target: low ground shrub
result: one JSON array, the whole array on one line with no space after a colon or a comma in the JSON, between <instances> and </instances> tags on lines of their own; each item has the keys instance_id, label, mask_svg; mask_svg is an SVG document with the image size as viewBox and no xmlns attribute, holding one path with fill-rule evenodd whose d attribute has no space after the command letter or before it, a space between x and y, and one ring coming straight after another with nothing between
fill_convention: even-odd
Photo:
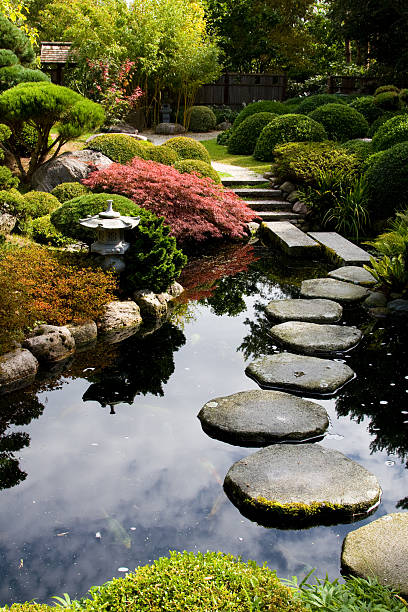
<instances>
[{"instance_id":1,"label":"low ground shrub","mask_svg":"<svg viewBox=\"0 0 408 612\"><path fill-rule=\"evenodd\" d=\"M216 125L226 121L233 124L235 120L239 113L238 111L234 110L228 105L214 105L210 107L214 113L216 118Z\"/></svg>"},{"instance_id":2,"label":"low ground shrub","mask_svg":"<svg viewBox=\"0 0 408 612\"><path fill-rule=\"evenodd\" d=\"M335 103L336 104L327 104L319 107L310 113L309 117L323 125L330 139L342 142L352 139L365 137L368 132L369 126L367 121L362 114L348 105Z\"/></svg>"},{"instance_id":3,"label":"low ground shrub","mask_svg":"<svg viewBox=\"0 0 408 612\"><path fill-rule=\"evenodd\" d=\"M186 259L182 252L177 248L175 238L170 236L170 229L164 224L163 220L145 208L139 206L126 197L104 193L84 195L66 202L51 215L51 222L66 236L89 243L94 241L95 237L92 231L82 227L78 223L79 219L90 215L94 215L106 209L106 203L109 199L113 200L113 208L124 215L141 217L139 225L131 231L127 232L126 238L131 245L126 254L126 268L122 280L126 290L147 289L157 292L165 290L179 275L182 268L186 264ZM118 168L129 168L115 164ZM140 162L152 165L154 162ZM154 165L160 168L165 166Z\"/></svg>"},{"instance_id":4,"label":"low ground shrub","mask_svg":"<svg viewBox=\"0 0 408 612\"><path fill-rule=\"evenodd\" d=\"M406 110L402 110L398 111L384 111L382 115L374 121L369 130L368 136L372 139L374 135L382 125L390 119L396 116L400 116L408 114Z\"/></svg>"},{"instance_id":5,"label":"low ground shrub","mask_svg":"<svg viewBox=\"0 0 408 612\"><path fill-rule=\"evenodd\" d=\"M376 89L374 93L374 96L387 92L390 92L388 91L399 93L399 88L394 85L384 85L386 86L381 86Z\"/></svg>"},{"instance_id":6,"label":"low ground shrub","mask_svg":"<svg viewBox=\"0 0 408 612\"><path fill-rule=\"evenodd\" d=\"M274 151L274 170L277 176L283 180L289 180L299 184L315 184L322 171L329 172L334 171L337 169L345 176L349 176L351 179L356 177L358 173L360 165L356 155L352 152L348 152L335 143L327 141L325 142L301 142L289 143L277 146Z\"/></svg>"},{"instance_id":7,"label":"low ground shrub","mask_svg":"<svg viewBox=\"0 0 408 612\"><path fill-rule=\"evenodd\" d=\"M208 163L211 163L211 159L209 154L205 147L199 142L193 139L186 137L173 137L164 143L163 147L169 147L177 153L180 159L200 159Z\"/></svg>"},{"instance_id":8,"label":"low ground shrub","mask_svg":"<svg viewBox=\"0 0 408 612\"><path fill-rule=\"evenodd\" d=\"M254 151L258 137L265 126L277 115L269 112L263 112L254 114L248 117L243 121L234 129L228 142L228 152L233 154L242 155L252 155Z\"/></svg>"},{"instance_id":9,"label":"low ground shrub","mask_svg":"<svg viewBox=\"0 0 408 612\"><path fill-rule=\"evenodd\" d=\"M362 114L368 122L370 125L383 114L383 110L377 106L374 102L374 96L363 96L355 99L348 105L353 108Z\"/></svg>"},{"instance_id":10,"label":"low ground shrub","mask_svg":"<svg viewBox=\"0 0 408 612\"><path fill-rule=\"evenodd\" d=\"M215 169L209 164L200 160L180 160L174 164L174 168L179 172L183 174L186 173L192 174L196 174L201 177L207 177L212 179L216 184L221 184L221 179L219 175Z\"/></svg>"},{"instance_id":11,"label":"low ground shrub","mask_svg":"<svg viewBox=\"0 0 408 612\"><path fill-rule=\"evenodd\" d=\"M359 160L363 161L369 157L373 152L372 143L368 141L364 141L359 139L354 139L345 142L341 144L341 147L349 153L354 154Z\"/></svg>"},{"instance_id":12,"label":"low ground shrub","mask_svg":"<svg viewBox=\"0 0 408 612\"><path fill-rule=\"evenodd\" d=\"M188 115L189 127L190 132L208 132L214 130L217 123L216 117L213 111L207 106L192 106L189 111Z\"/></svg>"},{"instance_id":13,"label":"low ground shrub","mask_svg":"<svg viewBox=\"0 0 408 612\"><path fill-rule=\"evenodd\" d=\"M18 191L14 188L7 190L0 190L0 211L3 213L8 213L16 217L21 220L23 220L28 216L29 216L26 205L26 201L23 195Z\"/></svg>"},{"instance_id":14,"label":"low ground shrub","mask_svg":"<svg viewBox=\"0 0 408 612\"><path fill-rule=\"evenodd\" d=\"M345 105L346 103L343 99L338 96L334 94L318 94L309 96L303 98L298 107L298 112L302 114L307 115L319 107L330 103L343 104Z\"/></svg>"},{"instance_id":15,"label":"low ground shrub","mask_svg":"<svg viewBox=\"0 0 408 612\"><path fill-rule=\"evenodd\" d=\"M94 190L120 194L131 198L135 203L164 218L179 243L195 245L207 239L242 239L248 235L246 223L254 218L254 214L241 199L237 197L234 193L197 176L188 174L181 174L173 168L134 158L129 165L114 164L105 169L94 172L84 182Z\"/></svg>"},{"instance_id":16,"label":"low ground shrub","mask_svg":"<svg viewBox=\"0 0 408 612\"><path fill-rule=\"evenodd\" d=\"M60 206L59 200L53 195L51 193L38 191L31 191L24 194L26 216L30 217L34 219L51 213Z\"/></svg>"},{"instance_id":17,"label":"low ground shrub","mask_svg":"<svg viewBox=\"0 0 408 612\"><path fill-rule=\"evenodd\" d=\"M400 101L398 92L394 91L388 91L381 93L377 94L374 99L376 106L383 110L398 110L400 107Z\"/></svg>"},{"instance_id":18,"label":"low ground shrub","mask_svg":"<svg viewBox=\"0 0 408 612\"><path fill-rule=\"evenodd\" d=\"M396 210L408 207L408 142L404 142L369 157L366 162L365 180L366 178L370 210L374 218L383 219L389 218L394 214Z\"/></svg>"},{"instance_id":19,"label":"low ground shrub","mask_svg":"<svg viewBox=\"0 0 408 612\"><path fill-rule=\"evenodd\" d=\"M65 203L64 202L79 196L89 193L89 189L81 183L77 182L65 182L58 185L52 189L51 194L57 198L60 203Z\"/></svg>"},{"instance_id":20,"label":"low ground shrub","mask_svg":"<svg viewBox=\"0 0 408 612\"><path fill-rule=\"evenodd\" d=\"M33 219L29 219L24 226L24 231L37 243L51 246L60 247L64 246L72 241L61 233L52 223L49 214Z\"/></svg>"},{"instance_id":21,"label":"low ground shrub","mask_svg":"<svg viewBox=\"0 0 408 612\"><path fill-rule=\"evenodd\" d=\"M286 114L288 113L288 110L284 103L278 101L270 100L261 100L263 101L254 102L247 105L238 115L234 122L233 127L235 129L248 117L254 114L262 112L267 112L279 115Z\"/></svg>"},{"instance_id":22,"label":"low ground shrub","mask_svg":"<svg viewBox=\"0 0 408 612\"><path fill-rule=\"evenodd\" d=\"M269 161L273 159L274 153L274 148L278 145L287 142L322 141L327 138L326 131L322 125L307 116L300 114L289 114L274 118L262 131L257 141L253 156L258 160Z\"/></svg>"},{"instance_id":23,"label":"low ground shrub","mask_svg":"<svg viewBox=\"0 0 408 612\"><path fill-rule=\"evenodd\" d=\"M148 154L146 149L153 147L153 144L138 140L129 135L123 134L102 134L104 135L97 136L85 145L85 148L100 152L116 162L121 163L126 163L137 156L144 158Z\"/></svg>"},{"instance_id":24,"label":"low ground shrub","mask_svg":"<svg viewBox=\"0 0 408 612\"><path fill-rule=\"evenodd\" d=\"M388 120L379 127L372 139L372 147L374 152L385 150L396 144L408 141L408 114L403 115L398 115Z\"/></svg>"},{"instance_id":25,"label":"low ground shrub","mask_svg":"<svg viewBox=\"0 0 408 612\"><path fill-rule=\"evenodd\" d=\"M0 190L5 190L17 187L19 183L18 178L13 175L10 169L5 166L0 166Z\"/></svg>"},{"instance_id":26,"label":"low ground shrub","mask_svg":"<svg viewBox=\"0 0 408 612\"><path fill-rule=\"evenodd\" d=\"M231 137L233 132L233 131L232 127L228 129L219 133L216 140L217 144L225 146L227 146Z\"/></svg>"}]
</instances>

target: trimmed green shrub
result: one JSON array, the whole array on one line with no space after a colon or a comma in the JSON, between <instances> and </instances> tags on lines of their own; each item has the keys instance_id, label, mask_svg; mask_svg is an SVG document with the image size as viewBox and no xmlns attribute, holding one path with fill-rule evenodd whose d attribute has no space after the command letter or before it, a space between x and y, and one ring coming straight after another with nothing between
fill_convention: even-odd
<instances>
[{"instance_id":1,"label":"trimmed green shrub","mask_svg":"<svg viewBox=\"0 0 408 612\"><path fill-rule=\"evenodd\" d=\"M79 219L90 215L94 215L105 209L107 200L113 200L113 208L124 215L140 217L140 222L138 226L127 233L127 240L132 244L125 255L126 261L126 269L123 275L123 282L127 292L139 289L147 289L157 292L164 291L179 274L187 260L181 250L177 249L175 238L169 235L170 229L164 222L162 218L137 205L127 198L122 196L104 193L102 194L90 194L78 197L66 202L51 214L51 222L66 236L89 243L94 241L95 237L92 231L82 227L78 223Z\"/></svg>"},{"instance_id":2,"label":"trimmed green shrub","mask_svg":"<svg viewBox=\"0 0 408 612\"><path fill-rule=\"evenodd\" d=\"M76 197L89 193L90 189L81 183L77 182L65 182L58 185L52 189L51 194L57 198L60 203L63 203Z\"/></svg>"},{"instance_id":3,"label":"trimmed green shrub","mask_svg":"<svg viewBox=\"0 0 408 612\"><path fill-rule=\"evenodd\" d=\"M345 142L341 144L341 147L349 153L354 154L359 160L363 161L367 159L373 152L372 143L368 141L364 141L359 139L354 139Z\"/></svg>"},{"instance_id":4,"label":"trimmed green shrub","mask_svg":"<svg viewBox=\"0 0 408 612\"><path fill-rule=\"evenodd\" d=\"M301 114L307 115L319 107L331 103L341 104L345 105L346 103L343 99L338 96L334 94L317 94L303 98L298 107L298 112Z\"/></svg>"},{"instance_id":5,"label":"trimmed green shrub","mask_svg":"<svg viewBox=\"0 0 408 612\"><path fill-rule=\"evenodd\" d=\"M100 152L114 161L120 163L127 163L136 156L147 160L148 150L155 146L145 141L138 140L129 135L123 134L103 134L96 137L86 144L84 148Z\"/></svg>"},{"instance_id":6,"label":"trimmed green shrub","mask_svg":"<svg viewBox=\"0 0 408 612\"><path fill-rule=\"evenodd\" d=\"M146 151L143 151L144 154L143 159L148 160L155 161L155 162L170 166L175 164L179 160L179 156L177 152L170 148L163 145L158 146L146 147Z\"/></svg>"},{"instance_id":7,"label":"trimmed green shrub","mask_svg":"<svg viewBox=\"0 0 408 612\"><path fill-rule=\"evenodd\" d=\"M252 155L254 151L256 144L258 138L263 129L271 120L277 116L276 114L265 112L257 113L248 117L238 125L238 127L234 128L228 143L228 152L233 154L244 155Z\"/></svg>"},{"instance_id":8,"label":"trimmed green shrub","mask_svg":"<svg viewBox=\"0 0 408 612\"><path fill-rule=\"evenodd\" d=\"M207 177L212 179L216 184L221 184L221 179L219 175L213 167L209 164L200 160L180 160L174 164L174 168L183 174L183 173L196 174L201 177Z\"/></svg>"},{"instance_id":9,"label":"trimmed green shrub","mask_svg":"<svg viewBox=\"0 0 408 612\"><path fill-rule=\"evenodd\" d=\"M233 124L235 120L239 113L238 111L234 110L228 105L222 105L218 106L214 105L210 107L214 113L216 120L216 125L226 121Z\"/></svg>"},{"instance_id":10,"label":"trimmed green shrub","mask_svg":"<svg viewBox=\"0 0 408 612\"><path fill-rule=\"evenodd\" d=\"M366 164L365 180L366 178L370 210L373 216L380 219L385 219L393 215L396 210L408 207L408 142L403 142L369 157Z\"/></svg>"},{"instance_id":11,"label":"trimmed green shrub","mask_svg":"<svg viewBox=\"0 0 408 612\"><path fill-rule=\"evenodd\" d=\"M375 96L374 101L377 107L383 110L398 110L400 107L400 103L399 94L394 91L386 91Z\"/></svg>"},{"instance_id":12,"label":"trimmed green shrub","mask_svg":"<svg viewBox=\"0 0 408 612\"><path fill-rule=\"evenodd\" d=\"M208 132L214 130L217 123L216 117L213 111L209 107L205 106L193 106L189 109L188 116L189 130L192 132Z\"/></svg>"},{"instance_id":13,"label":"trimmed green shrub","mask_svg":"<svg viewBox=\"0 0 408 612\"><path fill-rule=\"evenodd\" d=\"M0 191L0 211L10 214L17 217L18 219L23 220L28 216L26 201L23 195L20 194L20 192L13 188L9 190L4 190Z\"/></svg>"},{"instance_id":14,"label":"trimmed green shrub","mask_svg":"<svg viewBox=\"0 0 408 612\"><path fill-rule=\"evenodd\" d=\"M231 137L233 132L233 131L232 127L228 129L219 133L216 140L217 144L225 146L227 146Z\"/></svg>"},{"instance_id":15,"label":"trimmed green shrub","mask_svg":"<svg viewBox=\"0 0 408 612\"><path fill-rule=\"evenodd\" d=\"M13 188L18 186L19 182L18 178L12 175L12 173L10 169L4 166L0 166L0 190L5 190Z\"/></svg>"},{"instance_id":16,"label":"trimmed green shrub","mask_svg":"<svg viewBox=\"0 0 408 612\"><path fill-rule=\"evenodd\" d=\"M308 184L315 185L320 176L321 172L332 172L338 169L344 177L348 177L353 178L357 176L360 164L356 156L352 152L348 152L335 143L327 141L323 142L295 142L276 146L274 153L274 170L276 175L283 180L289 180L299 184Z\"/></svg>"},{"instance_id":17,"label":"trimmed green shrub","mask_svg":"<svg viewBox=\"0 0 408 612\"><path fill-rule=\"evenodd\" d=\"M53 195L51 193L38 191L30 191L23 195L26 203L26 211L28 216L34 219L48 214L52 212L60 206L59 200Z\"/></svg>"},{"instance_id":18,"label":"trimmed green shrub","mask_svg":"<svg viewBox=\"0 0 408 612\"><path fill-rule=\"evenodd\" d=\"M368 122L370 124L371 124L382 115L383 111L375 104L374 100L374 96L363 96L355 99L348 105L353 108L362 114Z\"/></svg>"},{"instance_id":19,"label":"trimmed green shrub","mask_svg":"<svg viewBox=\"0 0 408 612\"><path fill-rule=\"evenodd\" d=\"M262 112L267 112L279 115L287 114L288 110L284 103L278 101L270 100L264 100L248 104L238 115L234 122L233 127L234 131L248 116Z\"/></svg>"},{"instance_id":20,"label":"trimmed green shrub","mask_svg":"<svg viewBox=\"0 0 408 612\"><path fill-rule=\"evenodd\" d=\"M253 156L258 160L269 161L273 159L274 151L275 146L287 142L323 141L328 137L323 126L309 117L301 114L289 114L274 118L262 131L258 139Z\"/></svg>"},{"instance_id":21,"label":"trimmed green shrub","mask_svg":"<svg viewBox=\"0 0 408 612\"><path fill-rule=\"evenodd\" d=\"M32 83L35 82L50 82L49 76L39 70L36 70L24 67L17 63L16 65L0 68L0 91L9 89L21 83L28 82Z\"/></svg>"},{"instance_id":22,"label":"trimmed green shrub","mask_svg":"<svg viewBox=\"0 0 408 612\"><path fill-rule=\"evenodd\" d=\"M321 106L311 113L309 117L321 123L324 127L330 139L342 142L352 139L365 137L368 132L369 126L367 121L362 114L350 106L336 103L337 104L329 104Z\"/></svg>"},{"instance_id":23,"label":"trimmed green shrub","mask_svg":"<svg viewBox=\"0 0 408 612\"><path fill-rule=\"evenodd\" d=\"M372 138L379 128L390 119L396 116L408 115L407 111L403 110L398 111L384 111L382 115L378 119L374 121L370 128L368 136Z\"/></svg>"},{"instance_id":24,"label":"trimmed green shrub","mask_svg":"<svg viewBox=\"0 0 408 612\"><path fill-rule=\"evenodd\" d=\"M17 133L13 134L10 139L11 148L17 152L21 157L30 157L36 146L38 141L38 134L36 129L32 126L26 123L21 125L21 130Z\"/></svg>"},{"instance_id":25,"label":"trimmed green shrub","mask_svg":"<svg viewBox=\"0 0 408 612\"><path fill-rule=\"evenodd\" d=\"M29 219L26 223L24 229L29 236L38 243L58 247L68 244L72 240L63 235L52 223L48 214L34 219Z\"/></svg>"},{"instance_id":26,"label":"trimmed green shrub","mask_svg":"<svg viewBox=\"0 0 408 612\"><path fill-rule=\"evenodd\" d=\"M0 68L2 68L6 66L11 66L18 63L18 59L16 55L9 49L0 49Z\"/></svg>"},{"instance_id":27,"label":"trimmed green shrub","mask_svg":"<svg viewBox=\"0 0 408 612\"><path fill-rule=\"evenodd\" d=\"M209 154L205 147L199 142L190 138L180 136L182 137L174 137L166 141L162 146L171 148L177 153L180 159L200 159L208 163L211 163L211 159Z\"/></svg>"},{"instance_id":28,"label":"trimmed green shrub","mask_svg":"<svg viewBox=\"0 0 408 612\"><path fill-rule=\"evenodd\" d=\"M405 107L408 103L408 89L404 88L406 89L402 89L399 94L400 101Z\"/></svg>"},{"instance_id":29,"label":"trimmed green shrub","mask_svg":"<svg viewBox=\"0 0 408 612\"><path fill-rule=\"evenodd\" d=\"M374 96L387 92L394 92L399 93L399 88L394 85L384 85L386 86L381 86L376 89L374 93Z\"/></svg>"},{"instance_id":30,"label":"trimmed green shrub","mask_svg":"<svg viewBox=\"0 0 408 612\"><path fill-rule=\"evenodd\" d=\"M384 123L377 131L373 137L372 142L372 147L374 152L385 150L396 144L403 142L408 141L408 114L406 115L401 115L393 117Z\"/></svg>"}]
</instances>

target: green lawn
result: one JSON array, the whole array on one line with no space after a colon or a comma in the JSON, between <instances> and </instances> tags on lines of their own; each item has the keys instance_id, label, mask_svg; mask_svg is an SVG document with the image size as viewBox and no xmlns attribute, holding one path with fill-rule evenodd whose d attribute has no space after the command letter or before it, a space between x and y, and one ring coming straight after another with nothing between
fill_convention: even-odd
<instances>
[{"instance_id":1,"label":"green lawn","mask_svg":"<svg viewBox=\"0 0 408 612\"><path fill-rule=\"evenodd\" d=\"M226 146L217 144L216 139L202 141L202 143L208 151L213 161L247 168L260 174L270 170L271 166L271 162L263 162L256 160L251 156L243 155L233 155L228 153Z\"/></svg>"}]
</instances>

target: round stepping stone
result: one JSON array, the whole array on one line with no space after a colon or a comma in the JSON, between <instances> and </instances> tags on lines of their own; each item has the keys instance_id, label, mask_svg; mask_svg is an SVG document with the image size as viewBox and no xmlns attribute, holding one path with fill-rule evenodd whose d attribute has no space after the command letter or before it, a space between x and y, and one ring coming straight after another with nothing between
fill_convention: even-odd
<instances>
[{"instance_id":1,"label":"round stepping stone","mask_svg":"<svg viewBox=\"0 0 408 612\"><path fill-rule=\"evenodd\" d=\"M326 448L318 444L294 444L269 446L235 463L228 472L224 481L224 488L228 496L244 515L269 526L291 527L350 521L353 516L366 513L373 510L379 502L381 491L377 478L361 466L338 451Z\"/></svg>"},{"instance_id":2,"label":"round stepping stone","mask_svg":"<svg viewBox=\"0 0 408 612\"><path fill-rule=\"evenodd\" d=\"M403 596L408 597L408 512L387 514L386 515L348 534L344 540L341 560L343 569L347 572L365 578L371 578L375 576L381 584L394 588L401 592Z\"/></svg>"},{"instance_id":3,"label":"round stepping stone","mask_svg":"<svg viewBox=\"0 0 408 612\"><path fill-rule=\"evenodd\" d=\"M350 303L359 302L369 295L369 290L365 288L349 283L329 278L319 278L303 281L301 285L301 296L307 298L325 298L346 303Z\"/></svg>"},{"instance_id":4,"label":"round stepping stone","mask_svg":"<svg viewBox=\"0 0 408 612\"><path fill-rule=\"evenodd\" d=\"M364 286L369 287L375 285L377 282L371 273L362 267L358 266L344 266L330 272L328 274L329 277L334 279Z\"/></svg>"},{"instance_id":5,"label":"round stepping stone","mask_svg":"<svg viewBox=\"0 0 408 612\"><path fill-rule=\"evenodd\" d=\"M219 397L207 402L198 414L203 430L212 437L234 444L245 446L262 446L285 440L299 441L322 436L326 430L329 424L328 416L326 410L318 404L283 392L262 390L250 390L223 397Z\"/></svg>"},{"instance_id":6,"label":"round stepping stone","mask_svg":"<svg viewBox=\"0 0 408 612\"><path fill-rule=\"evenodd\" d=\"M273 326L269 331L273 339L287 347L293 350L308 354L335 352L344 352L356 346L360 341L362 337L362 332L358 329L354 327L321 324L296 321L290 321Z\"/></svg>"},{"instance_id":7,"label":"round stepping stone","mask_svg":"<svg viewBox=\"0 0 408 612\"><path fill-rule=\"evenodd\" d=\"M256 359L247 366L246 374L255 380L262 387L275 388L315 395L323 395L332 394L355 376L353 370L345 364L337 361L308 356L303 356L291 353L282 353L273 355L267 355Z\"/></svg>"},{"instance_id":8,"label":"round stepping stone","mask_svg":"<svg viewBox=\"0 0 408 612\"><path fill-rule=\"evenodd\" d=\"M303 321L321 323L333 323L337 322L341 319L343 310L340 304L330 300L322 299L287 299L283 300L272 300L265 308L266 314L271 318L282 322L291 321Z\"/></svg>"}]
</instances>

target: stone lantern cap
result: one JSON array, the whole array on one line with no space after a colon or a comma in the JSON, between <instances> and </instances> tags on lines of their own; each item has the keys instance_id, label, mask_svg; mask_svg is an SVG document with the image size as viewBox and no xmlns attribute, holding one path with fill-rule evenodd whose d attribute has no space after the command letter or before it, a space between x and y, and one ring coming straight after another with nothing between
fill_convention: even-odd
<instances>
[{"instance_id":1,"label":"stone lantern cap","mask_svg":"<svg viewBox=\"0 0 408 612\"><path fill-rule=\"evenodd\" d=\"M119 212L113 210L113 200L107 200L107 207L106 211L101 212L93 216L89 215L85 218L79 220L79 224L85 227L96 229L119 230L132 229L138 225L140 221L139 217L122 216Z\"/></svg>"}]
</instances>

